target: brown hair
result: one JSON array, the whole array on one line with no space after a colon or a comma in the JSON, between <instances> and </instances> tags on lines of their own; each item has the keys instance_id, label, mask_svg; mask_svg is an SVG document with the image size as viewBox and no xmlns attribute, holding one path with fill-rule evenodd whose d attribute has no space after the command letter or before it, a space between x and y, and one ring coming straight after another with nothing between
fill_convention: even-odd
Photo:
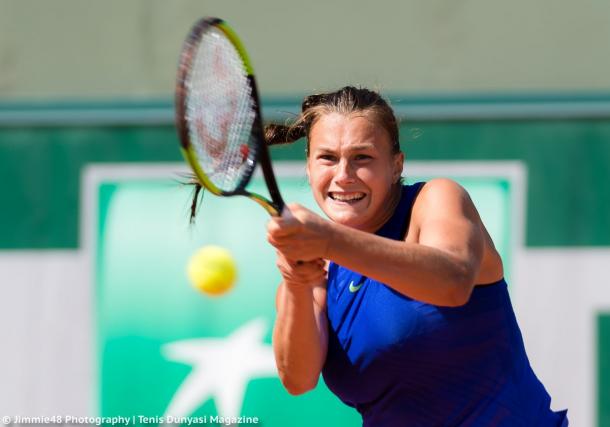
<instances>
[{"instance_id":1,"label":"brown hair","mask_svg":"<svg viewBox=\"0 0 610 427\"><path fill-rule=\"evenodd\" d=\"M265 137L268 145L288 144L307 136L307 144L306 153L309 154L309 138L310 132L317 120L325 114L336 113L347 115L358 113L372 115L376 120L387 132L390 137L393 155L400 152L398 123L393 111L386 100L381 97L379 93L365 88L358 88L351 86L346 86L334 92L309 95L304 99L301 108L301 112L291 124L287 125L269 124L265 129Z\"/></svg>"},{"instance_id":2,"label":"brown hair","mask_svg":"<svg viewBox=\"0 0 610 427\"><path fill-rule=\"evenodd\" d=\"M347 115L358 113L369 115L373 117L379 125L383 127L389 135L393 154L397 154L401 151L399 141L398 123L393 111L386 100L377 92L364 88L357 88L353 86L346 86L336 91L310 95L304 98L301 107L301 112L291 124L284 125L276 124L270 124L265 127L265 138L268 145L290 144L303 137L307 138L306 154L309 155L309 137L311 130L317 121L325 114L336 113ZM186 184L193 184L195 188L190 209L190 222L193 223L197 210L198 198L203 195L202 189L195 176Z\"/></svg>"}]
</instances>

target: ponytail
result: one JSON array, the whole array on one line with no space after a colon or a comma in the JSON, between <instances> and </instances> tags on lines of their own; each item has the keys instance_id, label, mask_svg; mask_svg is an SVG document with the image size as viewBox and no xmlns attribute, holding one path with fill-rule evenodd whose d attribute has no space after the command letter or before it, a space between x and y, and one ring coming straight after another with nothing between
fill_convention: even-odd
<instances>
[{"instance_id":1,"label":"ponytail","mask_svg":"<svg viewBox=\"0 0 610 427\"><path fill-rule=\"evenodd\" d=\"M270 124L265 127L265 140L268 145L276 145L289 144L294 142L297 140L306 136L306 132L305 127L297 122L291 126L275 124Z\"/></svg>"}]
</instances>

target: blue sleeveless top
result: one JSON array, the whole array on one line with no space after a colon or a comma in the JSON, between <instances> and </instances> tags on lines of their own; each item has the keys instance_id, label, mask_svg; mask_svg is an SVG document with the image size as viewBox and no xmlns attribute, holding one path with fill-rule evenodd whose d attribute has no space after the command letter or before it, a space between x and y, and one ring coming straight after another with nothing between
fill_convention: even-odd
<instances>
[{"instance_id":1,"label":"blue sleeveless top","mask_svg":"<svg viewBox=\"0 0 610 427\"><path fill-rule=\"evenodd\" d=\"M327 290L327 306L329 325L328 353L322 374L327 386L346 404L356 408L362 414L364 427L407 427L458 426L487 427L491 426L528 427L567 426L566 411L554 412L550 410L550 397L530 366L504 280L492 284L475 287L468 303L460 307L440 307L414 300L378 282L331 262L329 266ZM403 187L402 196L393 216L376 234L391 239L402 240L408 225L412 204L423 183Z\"/></svg>"}]
</instances>

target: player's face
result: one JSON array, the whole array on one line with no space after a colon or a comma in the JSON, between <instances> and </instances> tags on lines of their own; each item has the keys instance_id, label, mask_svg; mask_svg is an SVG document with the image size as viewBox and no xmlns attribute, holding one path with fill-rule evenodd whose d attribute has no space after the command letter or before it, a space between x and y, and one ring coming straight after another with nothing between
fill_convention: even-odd
<instances>
[{"instance_id":1,"label":"player's face","mask_svg":"<svg viewBox=\"0 0 610 427\"><path fill-rule=\"evenodd\" d=\"M390 137L382 127L376 124L371 116L355 115L348 116L337 113L331 113L321 116L311 129L309 137L309 152L307 171L315 200L327 216L335 222L365 231L374 232L388 219L394 207L391 202L393 197L394 184L400 179L404 157L402 153L392 154Z\"/></svg>"}]
</instances>

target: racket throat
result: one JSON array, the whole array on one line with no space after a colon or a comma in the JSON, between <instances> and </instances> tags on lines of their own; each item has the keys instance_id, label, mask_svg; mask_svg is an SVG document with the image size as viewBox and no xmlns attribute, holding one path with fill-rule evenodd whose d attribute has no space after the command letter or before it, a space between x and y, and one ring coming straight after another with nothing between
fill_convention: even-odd
<instances>
[{"instance_id":1,"label":"racket throat","mask_svg":"<svg viewBox=\"0 0 610 427\"><path fill-rule=\"evenodd\" d=\"M280 208L271 203L263 197L259 195L251 192L248 196L254 201L264 208L271 216L281 216L281 212L283 209L283 205L280 210Z\"/></svg>"}]
</instances>

